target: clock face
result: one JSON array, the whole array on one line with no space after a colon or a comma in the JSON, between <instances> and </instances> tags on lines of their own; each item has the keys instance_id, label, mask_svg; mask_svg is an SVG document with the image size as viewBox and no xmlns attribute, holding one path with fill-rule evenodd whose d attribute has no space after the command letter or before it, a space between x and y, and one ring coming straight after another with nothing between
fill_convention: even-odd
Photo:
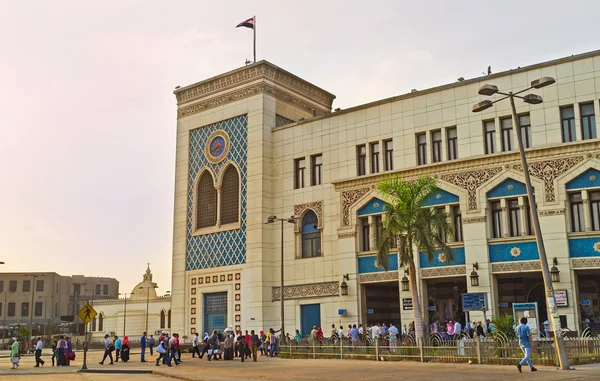
<instances>
[{"instance_id":1,"label":"clock face","mask_svg":"<svg viewBox=\"0 0 600 381\"><path fill-rule=\"evenodd\" d=\"M222 155L225 150L225 142L224 138L220 136L217 136L213 138L213 139L210 143L210 148L209 146L211 157L212 155L215 159Z\"/></svg>"}]
</instances>

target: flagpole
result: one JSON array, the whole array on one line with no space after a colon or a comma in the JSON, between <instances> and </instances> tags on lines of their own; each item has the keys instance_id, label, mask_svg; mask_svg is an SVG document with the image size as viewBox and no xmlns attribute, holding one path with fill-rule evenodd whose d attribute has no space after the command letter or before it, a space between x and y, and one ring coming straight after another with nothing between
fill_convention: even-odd
<instances>
[{"instance_id":1,"label":"flagpole","mask_svg":"<svg viewBox=\"0 0 600 381\"><path fill-rule=\"evenodd\" d=\"M256 63L256 16L252 16L254 17L253 34L253 49L254 59L254 63Z\"/></svg>"}]
</instances>

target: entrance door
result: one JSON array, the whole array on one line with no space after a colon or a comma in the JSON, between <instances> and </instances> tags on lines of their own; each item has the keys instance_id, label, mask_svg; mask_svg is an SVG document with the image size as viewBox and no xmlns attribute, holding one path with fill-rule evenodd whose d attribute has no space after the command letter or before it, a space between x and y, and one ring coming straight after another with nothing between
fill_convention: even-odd
<instances>
[{"instance_id":1,"label":"entrance door","mask_svg":"<svg viewBox=\"0 0 600 381\"><path fill-rule=\"evenodd\" d=\"M210 334L215 330L222 332L226 327L227 323L227 292L221 292L217 293L210 293L204 294L204 330Z\"/></svg>"},{"instance_id":2,"label":"entrance door","mask_svg":"<svg viewBox=\"0 0 600 381\"><path fill-rule=\"evenodd\" d=\"M308 305L301 305L301 333L303 337L310 334L312 330L313 326L321 327L320 312L320 304L310 304Z\"/></svg>"}]
</instances>

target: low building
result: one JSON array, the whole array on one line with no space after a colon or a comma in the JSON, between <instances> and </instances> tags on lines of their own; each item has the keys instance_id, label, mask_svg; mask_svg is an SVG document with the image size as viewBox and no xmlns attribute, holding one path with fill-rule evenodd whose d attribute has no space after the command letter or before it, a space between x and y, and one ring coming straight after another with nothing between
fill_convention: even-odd
<instances>
[{"instance_id":1,"label":"low building","mask_svg":"<svg viewBox=\"0 0 600 381\"><path fill-rule=\"evenodd\" d=\"M145 330L149 335L154 334L158 331L165 330L171 331L171 295L158 296L156 292L157 285L154 281L149 265L143 276L143 280L135 286L129 294L124 294L123 298L104 299L90 301L97 315L89 325L92 341L97 342L101 341L105 334L123 336L128 335L132 341L138 341Z\"/></svg>"}]
</instances>

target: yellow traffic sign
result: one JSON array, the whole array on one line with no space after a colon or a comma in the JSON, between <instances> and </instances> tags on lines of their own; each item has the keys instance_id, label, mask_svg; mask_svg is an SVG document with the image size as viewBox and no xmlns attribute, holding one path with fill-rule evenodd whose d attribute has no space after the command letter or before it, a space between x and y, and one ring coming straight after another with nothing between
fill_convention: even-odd
<instances>
[{"instance_id":1,"label":"yellow traffic sign","mask_svg":"<svg viewBox=\"0 0 600 381\"><path fill-rule=\"evenodd\" d=\"M93 307L88 304L86 304L78 313L78 315L85 324L89 323L90 321L96 317L97 313L93 308Z\"/></svg>"}]
</instances>

